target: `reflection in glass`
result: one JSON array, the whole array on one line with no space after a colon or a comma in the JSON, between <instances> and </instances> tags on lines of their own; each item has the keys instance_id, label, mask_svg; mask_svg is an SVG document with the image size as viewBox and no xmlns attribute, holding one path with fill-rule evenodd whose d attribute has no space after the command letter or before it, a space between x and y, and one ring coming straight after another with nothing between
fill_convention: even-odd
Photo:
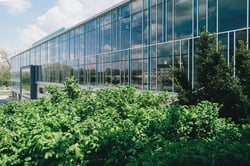
<instances>
[{"instance_id":1,"label":"reflection in glass","mask_svg":"<svg viewBox=\"0 0 250 166\"><path fill-rule=\"evenodd\" d=\"M121 27L121 48L124 49L129 48L130 46L130 18L125 18L122 20Z\"/></svg>"},{"instance_id":2,"label":"reflection in glass","mask_svg":"<svg viewBox=\"0 0 250 166\"><path fill-rule=\"evenodd\" d=\"M142 72L142 49L134 49L133 51L132 49L131 68L131 84L136 86L136 88L141 89L142 89L142 77L143 79Z\"/></svg>"},{"instance_id":3,"label":"reflection in glass","mask_svg":"<svg viewBox=\"0 0 250 166\"><path fill-rule=\"evenodd\" d=\"M194 9L193 14L194 12L193 17L193 32L194 30L193 35L194 37L198 35L197 32L198 34L198 29L197 31L198 25L198 21L197 23L198 19L197 21L198 13L198 6L197 8L198 4L198 0L194 0L193 3L194 4L193 11Z\"/></svg>"},{"instance_id":4,"label":"reflection in glass","mask_svg":"<svg viewBox=\"0 0 250 166\"><path fill-rule=\"evenodd\" d=\"M118 21L117 19L117 50L120 50L121 48L121 22L122 22L120 18Z\"/></svg>"},{"instance_id":5,"label":"reflection in glass","mask_svg":"<svg viewBox=\"0 0 250 166\"><path fill-rule=\"evenodd\" d=\"M131 84L136 86L140 89L157 90L157 91L166 90L172 91L172 82L167 79L173 76L169 71L172 65L178 66L183 65L185 73L194 88L194 74L196 78L195 54L197 50L194 39L190 39L191 36L196 37L206 26L211 34L218 30L222 33L218 34L218 38L221 42L224 55L228 57L228 62L232 63L236 48L239 40L247 41L247 34L250 36L250 31L247 33L247 4L248 0L239 0L241 1L229 0L225 1L219 0L135 0L126 2L119 7L115 7L110 11L104 12L95 18L70 29L40 44L36 45L12 58L12 85L17 89L23 86L24 91L26 82L20 86L20 82L22 75L19 68L33 64L42 66L42 81L47 82L51 82L62 83L66 77L73 76L78 79L80 84L98 86L103 86L126 85ZM24 72L23 78L27 77Z\"/></svg>"},{"instance_id":6,"label":"reflection in glass","mask_svg":"<svg viewBox=\"0 0 250 166\"><path fill-rule=\"evenodd\" d=\"M221 48L225 57L226 57L227 60L228 56L228 33L222 33L224 34L220 34L218 37L218 39L221 45Z\"/></svg>"},{"instance_id":7,"label":"reflection in glass","mask_svg":"<svg viewBox=\"0 0 250 166\"><path fill-rule=\"evenodd\" d=\"M199 39L197 38L195 39L194 40L194 62L193 67L194 65L193 69L194 67L194 71L193 71L191 67L191 72L194 72L193 74L194 74L192 79L194 80L194 86L197 86L198 84L197 79L199 76L197 70L198 70L197 66L198 68L197 56L196 56L199 50L198 49L198 43ZM190 63L192 59L190 57Z\"/></svg>"},{"instance_id":8,"label":"reflection in glass","mask_svg":"<svg viewBox=\"0 0 250 166\"><path fill-rule=\"evenodd\" d=\"M142 89L142 59L134 59L136 60L131 60L131 84L135 86L138 89Z\"/></svg>"},{"instance_id":9,"label":"reflection in glass","mask_svg":"<svg viewBox=\"0 0 250 166\"><path fill-rule=\"evenodd\" d=\"M157 6L157 42L159 43L163 41L163 29L164 31L163 26L163 7L162 3L159 3Z\"/></svg>"},{"instance_id":10,"label":"reflection in glass","mask_svg":"<svg viewBox=\"0 0 250 166\"><path fill-rule=\"evenodd\" d=\"M112 51L117 50L117 24L116 20L112 22L111 25L111 47ZM98 40L97 42L99 42Z\"/></svg>"},{"instance_id":11,"label":"reflection in glass","mask_svg":"<svg viewBox=\"0 0 250 166\"><path fill-rule=\"evenodd\" d=\"M138 47L142 45L142 32L143 34L142 29L142 12L138 13L132 16L132 48Z\"/></svg>"},{"instance_id":12,"label":"reflection in glass","mask_svg":"<svg viewBox=\"0 0 250 166\"><path fill-rule=\"evenodd\" d=\"M24 68L26 69L22 69L21 76L21 88L22 94L29 96L30 96L30 80L31 82L30 78L31 80L30 75L30 68Z\"/></svg>"},{"instance_id":13,"label":"reflection in glass","mask_svg":"<svg viewBox=\"0 0 250 166\"><path fill-rule=\"evenodd\" d=\"M74 50L75 43L74 43L74 38L72 38L70 39L70 56L69 56L69 59L71 59L71 60L74 59L74 57L75 55L74 55L74 52L75 50ZM52 61L54 61L53 59ZM52 54L53 55L53 53ZM54 58L53 58L54 59Z\"/></svg>"},{"instance_id":14,"label":"reflection in glass","mask_svg":"<svg viewBox=\"0 0 250 166\"><path fill-rule=\"evenodd\" d=\"M47 69L46 65L43 65L42 68L42 81L47 82Z\"/></svg>"},{"instance_id":15,"label":"reflection in glass","mask_svg":"<svg viewBox=\"0 0 250 166\"><path fill-rule=\"evenodd\" d=\"M142 59L142 49L140 48L136 49L134 49L132 50L132 54L131 59Z\"/></svg>"},{"instance_id":16,"label":"reflection in glass","mask_svg":"<svg viewBox=\"0 0 250 166\"><path fill-rule=\"evenodd\" d=\"M84 70L85 69L81 68L79 70L79 84L83 85L84 83Z\"/></svg>"},{"instance_id":17,"label":"reflection in glass","mask_svg":"<svg viewBox=\"0 0 250 166\"><path fill-rule=\"evenodd\" d=\"M128 75L129 71L128 70L128 64L129 66L128 61L129 52L128 51L124 51L122 52L121 53L121 84L124 85L128 85L129 78Z\"/></svg>"},{"instance_id":18,"label":"reflection in glass","mask_svg":"<svg viewBox=\"0 0 250 166\"><path fill-rule=\"evenodd\" d=\"M157 80L156 82L157 76L157 60L156 55L157 57L157 52L155 51L157 51L155 46L151 46L150 51L151 51L150 66L151 71L150 76L150 82L151 86L150 90L151 90L155 91L157 88Z\"/></svg>"},{"instance_id":19,"label":"reflection in glass","mask_svg":"<svg viewBox=\"0 0 250 166\"><path fill-rule=\"evenodd\" d=\"M92 85L96 85L96 65L95 64L91 64L90 67L90 72L89 70L90 76L90 84Z\"/></svg>"},{"instance_id":20,"label":"reflection in glass","mask_svg":"<svg viewBox=\"0 0 250 166\"><path fill-rule=\"evenodd\" d=\"M198 27L199 33L203 31L204 29L205 27L206 29L206 8L207 10L206 4L206 0L199 0L198 3L199 4L198 11L198 19L199 17L198 21L199 29Z\"/></svg>"},{"instance_id":21,"label":"reflection in glass","mask_svg":"<svg viewBox=\"0 0 250 166\"><path fill-rule=\"evenodd\" d=\"M171 58L173 57L158 57L157 62L157 90L160 91L166 90L171 91L172 87L171 78Z\"/></svg>"},{"instance_id":22,"label":"reflection in glass","mask_svg":"<svg viewBox=\"0 0 250 166\"><path fill-rule=\"evenodd\" d=\"M98 63L98 83L99 85L103 85L104 80L103 82L104 75L103 60L103 55L99 55L98 58L99 62Z\"/></svg>"},{"instance_id":23,"label":"reflection in glass","mask_svg":"<svg viewBox=\"0 0 250 166\"><path fill-rule=\"evenodd\" d=\"M146 90L147 90L149 85L148 84L149 75L148 74L148 48L143 48L143 89Z\"/></svg>"},{"instance_id":24,"label":"reflection in glass","mask_svg":"<svg viewBox=\"0 0 250 166\"><path fill-rule=\"evenodd\" d=\"M104 85L107 85L111 83L111 67L110 58L110 54L105 54L104 57L103 71L104 73L103 72L104 76Z\"/></svg>"},{"instance_id":25,"label":"reflection in glass","mask_svg":"<svg viewBox=\"0 0 250 166\"><path fill-rule=\"evenodd\" d=\"M230 45L229 54L229 62L233 64L234 51L235 47L235 41L234 43L235 37L234 32L230 32L229 35L229 47Z\"/></svg>"},{"instance_id":26,"label":"reflection in glass","mask_svg":"<svg viewBox=\"0 0 250 166\"><path fill-rule=\"evenodd\" d=\"M216 17L217 9L216 0L209 0L208 3L208 30L211 34L212 33L216 32Z\"/></svg>"},{"instance_id":27,"label":"reflection in glass","mask_svg":"<svg viewBox=\"0 0 250 166\"><path fill-rule=\"evenodd\" d=\"M169 0L168 2L167 0L167 41L169 41L173 39L172 35L173 33L173 27L172 29L173 23L173 0Z\"/></svg>"},{"instance_id":28,"label":"reflection in glass","mask_svg":"<svg viewBox=\"0 0 250 166\"><path fill-rule=\"evenodd\" d=\"M156 43L156 38L157 36L156 32L157 34L157 21L156 23L157 19L157 14L156 16L157 12L156 13L157 9L157 6L153 6L151 9L151 13L150 17L151 21L150 25L152 26L150 27L151 33L151 44Z\"/></svg>"},{"instance_id":29,"label":"reflection in glass","mask_svg":"<svg viewBox=\"0 0 250 166\"><path fill-rule=\"evenodd\" d=\"M143 45L147 45L148 43L148 35L149 37L148 32L148 26L149 28L148 21L148 10L144 10L143 13Z\"/></svg>"},{"instance_id":30,"label":"reflection in glass","mask_svg":"<svg viewBox=\"0 0 250 166\"><path fill-rule=\"evenodd\" d=\"M186 75L187 80L188 78L188 74L189 62L188 64L189 58L189 51L190 53L189 49L188 45L189 47L189 41L187 40L183 40L185 41L181 41L181 63L184 68L184 71Z\"/></svg>"},{"instance_id":31,"label":"reflection in glass","mask_svg":"<svg viewBox=\"0 0 250 166\"><path fill-rule=\"evenodd\" d=\"M120 73L121 62L119 61L115 61L117 62L112 62L112 79L111 83L114 85L120 85L121 83L121 74L120 76L121 72Z\"/></svg>"},{"instance_id":32,"label":"reflection in glass","mask_svg":"<svg viewBox=\"0 0 250 166\"><path fill-rule=\"evenodd\" d=\"M178 67L180 66L180 59L181 61L180 56L180 50L181 52L180 47L180 41L176 42L174 42L174 65Z\"/></svg>"},{"instance_id":33,"label":"reflection in glass","mask_svg":"<svg viewBox=\"0 0 250 166\"><path fill-rule=\"evenodd\" d=\"M143 1L144 0L135 0L134 2L133 0L131 4L132 8L131 6L132 10L131 12L132 14L142 11L143 3L142 5Z\"/></svg>"},{"instance_id":34,"label":"reflection in glass","mask_svg":"<svg viewBox=\"0 0 250 166\"><path fill-rule=\"evenodd\" d=\"M157 77L157 58L155 58L151 57L151 71L150 75L151 77L151 81L150 79L151 86L150 90L155 91L157 90L157 79L156 81Z\"/></svg>"},{"instance_id":35,"label":"reflection in glass","mask_svg":"<svg viewBox=\"0 0 250 166\"><path fill-rule=\"evenodd\" d=\"M172 91L172 83L171 79L172 75L171 73L172 59L172 44L170 43L166 43L168 44L163 44L158 46L157 50L158 54L157 63L157 90L160 91L166 90L171 91Z\"/></svg>"},{"instance_id":36,"label":"reflection in glass","mask_svg":"<svg viewBox=\"0 0 250 166\"><path fill-rule=\"evenodd\" d=\"M241 28L246 27L247 21L247 0L240 0L240 2L235 0L228 0L224 1L220 0L218 1L219 19L219 32L221 32L233 29L237 29Z\"/></svg>"},{"instance_id":37,"label":"reflection in glass","mask_svg":"<svg viewBox=\"0 0 250 166\"><path fill-rule=\"evenodd\" d=\"M245 30L240 30L242 31L237 31L236 34L236 47L237 47L241 46L239 44L239 40L241 40L245 42L247 42L247 31Z\"/></svg>"},{"instance_id":38,"label":"reflection in glass","mask_svg":"<svg viewBox=\"0 0 250 166\"><path fill-rule=\"evenodd\" d=\"M99 44L99 38L98 29L95 29L89 32L90 38L90 43L89 41L90 45L90 50L89 54L91 55L99 53L98 49L99 47L98 42Z\"/></svg>"},{"instance_id":39,"label":"reflection in glass","mask_svg":"<svg viewBox=\"0 0 250 166\"><path fill-rule=\"evenodd\" d=\"M186 37L191 37L192 33L192 1L188 0L175 0L175 30L174 28L175 35L175 39L182 39Z\"/></svg>"},{"instance_id":40,"label":"reflection in glass","mask_svg":"<svg viewBox=\"0 0 250 166\"><path fill-rule=\"evenodd\" d=\"M109 52L111 49L110 41L111 41L110 39L111 25L109 24L103 27L103 37L101 41L103 41L103 45L102 43L101 48L102 52Z\"/></svg>"},{"instance_id":41,"label":"reflection in glass","mask_svg":"<svg viewBox=\"0 0 250 166\"><path fill-rule=\"evenodd\" d=\"M121 10L121 14L122 18L125 18L129 16L130 14L130 6L128 5L126 5L122 7Z\"/></svg>"}]
</instances>

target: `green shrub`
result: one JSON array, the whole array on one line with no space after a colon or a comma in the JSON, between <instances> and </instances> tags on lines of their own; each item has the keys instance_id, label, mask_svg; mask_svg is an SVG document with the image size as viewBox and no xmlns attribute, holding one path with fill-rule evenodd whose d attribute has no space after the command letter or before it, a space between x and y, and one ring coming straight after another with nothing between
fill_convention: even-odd
<instances>
[{"instance_id":1,"label":"green shrub","mask_svg":"<svg viewBox=\"0 0 250 166\"><path fill-rule=\"evenodd\" d=\"M20 102L12 102L8 104L0 106L0 165L75 165L194 165L235 165L236 163L240 165L249 165L249 159L250 143L249 139L250 127L249 123L242 126L238 126L231 122L218 117L219 105L205 101L191 107L176 105L170 105L168 101L173 101L172 97L165 93L158 95L147 92L136 94L134 87L122 87L111 89L98 90L96 94L88 90L80 90L75 81L70 78L63 89L58 89L54 87L50 87L50 91L52 96L32 101ZM73 92L68 92L71 88Z\"/></svg>"}]
</instances>

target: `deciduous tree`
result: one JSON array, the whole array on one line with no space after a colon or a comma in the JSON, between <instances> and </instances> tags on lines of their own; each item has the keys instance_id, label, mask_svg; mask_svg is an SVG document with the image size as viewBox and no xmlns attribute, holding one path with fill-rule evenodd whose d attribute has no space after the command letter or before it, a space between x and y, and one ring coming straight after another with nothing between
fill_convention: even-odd
<instances>
[{"instance_id":1,"label":"deciduous tree","mask_svg":"<svg viewBox=\"0 0 250 166\"><path fill-rule=\"evenodd\" d=\"M1 58L0 63L0 86L2 85L9 86L10 84L10 71L11 67L9 57L9 53L6 51L2 49L0 51L0 60Z\"/></svg>"}]
</instances>

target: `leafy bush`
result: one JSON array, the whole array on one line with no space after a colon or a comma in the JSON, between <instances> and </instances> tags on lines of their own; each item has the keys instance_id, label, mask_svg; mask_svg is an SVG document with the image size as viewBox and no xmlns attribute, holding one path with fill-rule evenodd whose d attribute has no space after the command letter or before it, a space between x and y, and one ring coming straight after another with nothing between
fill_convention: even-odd
<instances>
[{"instance_id":1,"label":"leafy bush","mask_svg":"<svg viewBox=\"0 0 250 166\"><path fill-rule=\"evenodd\" d=\"M64 83L65 87L62 90L55 87L49 87L50 97L26 102L12 102L8 104L0 106L0 161L1 165L234 165L237 163L240 165L249 165L249 159L250 143L249 138L250 128L248 123L243 126L237 126L233 123L220 118L218 116L219 105L204 101L195 106L191 106L169 105L174 99L166 93L158 95L148 92L137 94L134 87L122 87L111 89L104 89L100 90L95 93L88 90L81 90L74 79L70 78Z\"/></svg>"}]
</instances>

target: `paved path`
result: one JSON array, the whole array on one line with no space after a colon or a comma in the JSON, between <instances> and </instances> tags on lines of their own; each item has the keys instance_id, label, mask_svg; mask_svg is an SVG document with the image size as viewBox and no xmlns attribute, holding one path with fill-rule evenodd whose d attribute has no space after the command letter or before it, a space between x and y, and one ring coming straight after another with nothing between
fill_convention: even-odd
<instances>
[{"instance_id":1,"label":"paved path","mask_svg":"<svg viewBox=\"0 0 250 166\"><path fill-rule=\"evenodd\" d=\"M9 97L7 96L0 96L0 104L5 104L9 102Z\"/></svg>"}]
</instances>

